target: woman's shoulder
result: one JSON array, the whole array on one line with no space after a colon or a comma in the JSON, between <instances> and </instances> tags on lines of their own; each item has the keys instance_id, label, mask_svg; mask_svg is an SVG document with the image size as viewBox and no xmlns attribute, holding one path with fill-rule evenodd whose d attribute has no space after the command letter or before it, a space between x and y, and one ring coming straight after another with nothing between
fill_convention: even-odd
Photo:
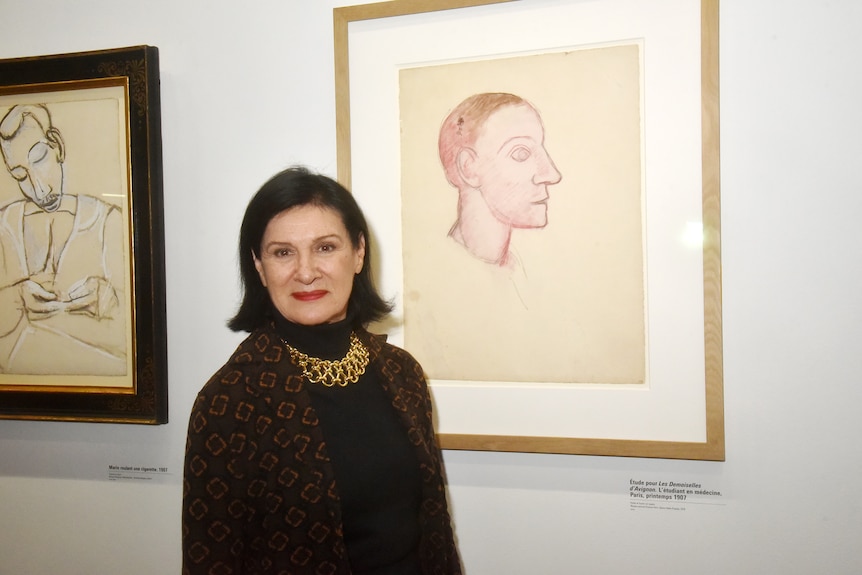
<instances>
[{"instance_id":1,"label":"woman's shoulder","mask_svg":"<svg viewBox=\"0 0 862 575\"><path fill-rule=\"evenodd\" d=\"M387 334L374 333L364 329L357 332L359 337L368 347L372 355L382 355L388 357L406 357L413 361L416 361L411 354L404 349L389 342Z\"/></svg>"},{"instance_id":2,"label":"woman's shoulder","mask_svg":"<svg viewBox=\"0 0 862 575\"><path fill-rule=\"evenodd\" d=\"M252 332L243 340L239 344L226 361L210 378L199 392L205 395L228 393L232 390L245 388L243 384L256 374L264 371L277 369L283 350L280 340L274 330L268 327L263 327Z\"/></svg>"},{"instance_id":3,"label":"woman's shoulder","mask_svg":"<svg viewBox=\"0 0 862 575\"><path fill-rule=\"evenodd\" d=\"M361 337L369 347L370 355L384 366L398 366L398 372L414 374L424 380L424 373L422 368L417 359L409 352L403 348L388 342L388 337L385 335L371 333L366 331Z\"/></svg>"}]
</instances>

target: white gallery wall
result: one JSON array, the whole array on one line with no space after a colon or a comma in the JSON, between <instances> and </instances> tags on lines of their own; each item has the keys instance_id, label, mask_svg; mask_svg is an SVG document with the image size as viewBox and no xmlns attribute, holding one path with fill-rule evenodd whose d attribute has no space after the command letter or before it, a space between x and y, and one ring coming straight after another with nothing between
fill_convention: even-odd
<instances>
[{"instance_id":1,"label":"white gallery wall","mask_svg":"<svg viewBox=\"0 0 862 575\"><path fill-rule=\"evenodd\" d=\"M862 233L862 44L862 4L854 0L722 0L720 10L722 251L727 462L451 451L445 454L457 532L467 575L578 573L613 574L643 573L846 574L862 572ZM76 423L0 421L0 575L177 573L180 566L181 469L187 417L195 393L241 339L223 326L238 301L234 242L246 200L269 175L286 166L300 162L334 176L336 171L332 13L336 0L173 1L83 0L0 0L0 59L146 44L160 49L163 141L170 405L170 424L156 427ZM631 480L693 481L722 493L710 503L673 509L633 509L628 495ZM108 465L165 466L169 472L146 481L109 481Z\"/></svg>"}]
</instances>

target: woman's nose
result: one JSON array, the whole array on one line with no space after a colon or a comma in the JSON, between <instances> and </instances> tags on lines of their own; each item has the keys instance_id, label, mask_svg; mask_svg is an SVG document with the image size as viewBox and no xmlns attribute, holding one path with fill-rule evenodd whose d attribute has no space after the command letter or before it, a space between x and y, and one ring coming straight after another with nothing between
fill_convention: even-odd
<instances>
[{"instance_id":1,"label":"woman's nose","mask_svg":"<svg viewBox=\"0 0 862 575\"><path fill-rule=\"evenodd\" d=\"M299 281L306 284L313 282L316 277L314 257L310 254L299 254L297 262L297 267L296 276Z\"/></svg>"}]
</instances>

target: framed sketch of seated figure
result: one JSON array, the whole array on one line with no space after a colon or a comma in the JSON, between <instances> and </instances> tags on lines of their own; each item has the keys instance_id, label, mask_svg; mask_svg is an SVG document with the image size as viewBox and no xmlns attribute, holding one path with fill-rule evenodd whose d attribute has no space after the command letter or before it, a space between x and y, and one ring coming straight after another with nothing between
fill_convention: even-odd
<instances>
[{"instance_id":1,"label":"framed sketch of seated figure","mask_svg":"<svg viewBox=\"0 0 862 575\"><path fill-rule=\"evenodd\" d=\"M157 423L167 422L165 287L158 60L158 50L150 45L107 50L0 60L0 335L0 418Z\"/></svg>"},{"instance_id":2,"label":"framed sketch of seated figure","mask_svg":"<svg viewBox=\"0 0 862 575\"><path fill-rule=\"evenodd\" d=\"M54 124L49 107L43 104L14 105L0 120L0 148L6 169L17 183L21 197L0 207L0 249L3 255L0 270L0 304L6 311L0 319L0 369L4 373L35 375L57 374L80 375L125 375L128 369L126 328L128 324L123 305L128 297L124 279L124 220L121 206L69 186L65 167L66 147L61 129ZM125 197L118 187L116 197Z\"/></svg>"}]
</instances>

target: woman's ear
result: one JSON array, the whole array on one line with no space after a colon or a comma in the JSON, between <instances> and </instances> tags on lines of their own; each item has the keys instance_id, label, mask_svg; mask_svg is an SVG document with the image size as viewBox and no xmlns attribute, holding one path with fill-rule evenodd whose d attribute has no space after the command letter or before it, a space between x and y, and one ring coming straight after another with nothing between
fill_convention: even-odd
<instances>
[{"instance_id":1,"label":"woman's ear","mask_svg":"<svg viewBox=\"0 0 862 575\"><path fill-rule=\"evenodd\" d=\"M359 274L363 269L366 250L366 242L364 234L360 233L355 251L356 259L355 274Z\"/></svg>"},{"instance_id":2,"label":"woman's ear","mask_svg":"<svg viewBox=\"0 0 862 575\"><path fill-rule=\"evenodd\" d=\"M267 285L266 278L263 266L261 261L254 252L254 250L251 250L251 254L255 268L257 271L261 282L264 287L268 286Z\"/></svg>"}]
</instances>

